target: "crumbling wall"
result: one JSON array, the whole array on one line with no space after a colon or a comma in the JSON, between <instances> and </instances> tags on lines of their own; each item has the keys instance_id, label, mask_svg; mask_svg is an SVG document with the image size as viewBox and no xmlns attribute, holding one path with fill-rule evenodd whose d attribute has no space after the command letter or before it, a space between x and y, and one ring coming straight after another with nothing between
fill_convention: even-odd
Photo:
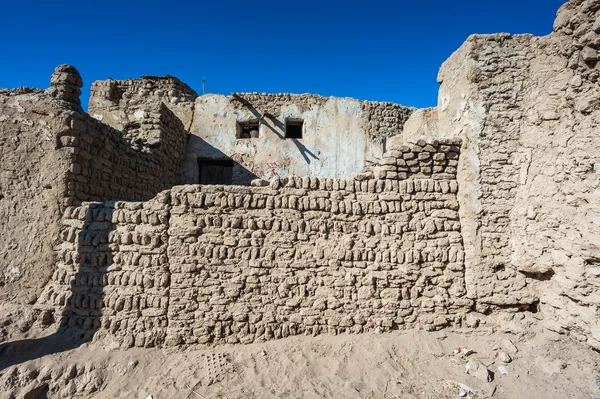
<instances>
[{"instance_id":1,"label":"crumbling wall","mask_svg":"<svg viewBox=\"0 0 600 399\"><path fill-rule=\"evenodd\" d=\"M252 108L262 114L269 114L275 116L283 115L284 117L291 116L285 113L286 108L294 106L302 111L322 106L332 99L318 95L306 94L284 94L234 93L231 98L234 106L237 110L245 110ZM389 102L364 101L347 98L342 99L357 102L363 111L366 123L365 132L373 142L381 144L384 138L396 135L401 132L404 124L415 109L398 104Z\"/></svg>"},{"instance_id":2,"label":"crumbling wall","mask_svg":"<svg viewBox=\"0 0 600 399\"><path fill-rule=\"evenodd\" d=\"M385 138L393 134L399 134L405 121L414 109L390 103L365 102L348 98L323 97L315 95L236 93L229 97L211 94L199 97L196 102L190 138L186 151L183 169L183 183L194 184L200 182L198 160L229 159L235 161L233 184L245 184L257 177L268 179L289 174L331 178L346 178L376 162L383 155ZM238 124L252 121L258 125L258 138L241 138L237 137ZM302 139L286 138L286 120L303 121Z\"/></svg>"},{"instance_id":3,"label":"crumbling wall","mask_svg":"<svg viewBox=\"0 0 600 399\"><path fill-rule=\"evenodd\" d=\"M559 12L552 35L539 38L528 35L511 36L506 34L472 36L442 67L438 78L441 84L437 109L417 111L405 126L405 139L412 141L423 138L458 136L464 139L458 174L462 189L459 196L465 251L467 289L480 311L502 313L507 310L523 309L538 312L543 325L561 333L567 333L598 348L600 340L598 316L600 302L594 293L599 285L597 269L600 245L598 156L594 151L600 143L596 128L599 105L597 83L600 74L597 69L600 25L600 2L576 0L564 5Z\"/></svg>"},{"instance_id":4,"label":"crumbling wall","mask_svg":"<svg viewBox=\"0 0 600 399\"><path fill-rule=\"evenodd\" d=\"M399 134L403 129L404 124L415 110L415 108L403 106L399 104L388 102L361 101L361 105L365 113L365 117L368 121L367 132L369 139L377 143L383 143L388 138Z\"/></svg>"},{"instance_id":5,"label":"crumbling wall","mask_svg":"<svg viewBox=\"0 0 600 399\"><path fill-rule=\"evenodd\" d=\"M194 101L198 96L196 92L186 84L175 77L168 76L144 76L139 79L95 81L92 85L88 108L89 115L119 130L126 130L128 125L137 123L143 116L144 108L154 107L161 103L165 104L182 122L185 129L189 131L193 117Z\"/></svg>"},{"instance_id":6,"label":"crumbling wall","mask_svg":"<svg viewBox=\"0 0 600 399\"><path fill-rule=\"evenodd\" d=\"M218 342L243 343L302 334L379 331L416 326L433 329L448 325L458 325L471 302L465 298L463 254L456 200L457 184L446 157L458 156L455 146L443 145L439 148L431 145L427 149L403 147L384 158L386 169L378 169L381 179L366 175L364 180L349 180L300 177L289 178L284 187L258 188L211 186L181 186L171 190L172 206L169 227L169 259L172 276L168 336L169 344ZM406 161L415 160L416 167L430 173L424 174L413 169L416 177L406 178ZM442 170L434 173L429 169L435 160Z\"/></svg>"},{"instance_id":7,"label":"crumbling wall","mask_svg":"<svg viewBox=\"0 0 600 399\"><path fill-rule=\"evenodd\" d=\"M374 172L365 172L352 179L328 179L311 177L275 179L270 187L180 185L145 203L110 202L86 204L66 210L57 273L37 306L56 306L61 313L66 305L66 323L86 329L90 333L112 333L127 345L147 346L160 344L164 338L167 345L214 342L251 342L305 333L378 331L415 326L432 329L461 324L473 302L465 297L463 251L458 212L456 168L459 147L455 141L396 147L385 156Z\"/></svg>"},{"instance_id":8,"label":"crumbling wall","mask_svg":"<svg viewBox=\"0 0 600 399\"><path fill-rule=\"evenodd\" d=\"M534 292L539 296L540 308L545 326L560 333L566 333L600 350L600 298L598 291L600 284L600 164L600 135L597 130L600 119L600 99L598 61L600 22L600 1L578 1L567 2L559 11L554 26L554 33L547 37L538 39L536 57L527 87L521 142L523 154L521 179L517 194L518 201L511 215L511 236L514 246L514 263L522 270L535 278Z\"/></svg>"},{"instance_id":9,"label":"crumbling wall","mask_svg":"<svg viewBox=\"0 0 600 399\"><path fill-rule=\"evenodd\" d=\"M155 346L163 343L166 335L170 274L167 256L168 234L168 194L162 193L149 202L121 202L89 203L76 207L68 207L64 213L60 230L60 243L57 249L57 264L51 281L45 288L36 305L38 309L59 309L57 318L63 326L84 330L89 340L97 333L97 338L110 333L127 346Z\"/></svg>"},{"instance_id":10,"label":"crumbling wall","mask_svg":"<svg viewBox=\"0 0 600 399\"><path fill-rule=\"evenodd\" d=\"M182 156L188 135L181 122L167 107L160 103L143 108L137 128L120 132L85 114L80 106L79 97L82 81L76 69L68 65L59 65L51 78L51 87L46 90L24 88L0 91L0 231L0 284L3 288L3 297L11 302L34 302L54 271L55 254L52 248L58 236L61 216L66 206L77 205L84 201L127 200L145 200L153 197L162 190L173 186L178 182Z\"/></svg>"},{"instance_id":11,"label":"crumbling wall","mask_svg":"<svg viewBox=\"0 0 600 399\"><path fill-rule=\"evenodd\" d=\"M472 295L477 298L482 311L485 304L526 308L537 301L536 297L527 287L528 280L512 261L512 255L510 215L516 203L517 188L522 177L523 163L528 155L521 147L522 125L525 109L524 101L526 85L530 77L530 66L535 54L532 44L533 37L529 35L510 36L505 34L483 36L472 36L468 42L468 56L473 62L468 78L473 88L469 100L478 103L475 107L482 106L486 115L475 140L477 147L477 206L476 217L469 220L477 225L477 234L472 243L475 248L473 260L478 265L471 267ZM467 115L462 123L471 124L468 107L464 100L459 102ZM472 169L466 167L462 169L465 175L473 173ZM449 88L440 89L440 96L447 95ZM440 79L447 80L443 69L440 73ZM462 62L451 58L448 62ZM444 114L451 116L446 109ZM443 97L441 101L450 100Z\"/></svg>"},{"instance_id":12,"label":"crumbling wall","mask_svg":"<svg viewBox=\"0 0 600 399\"><path fill-rule=\"evenodd\" d=\"M459 195L465 247L467 289L471 298L476 299L477 310L487 313L489 306L500 306L514 311L529 307L537 302L537 297L527 286L530 281L512 262L510 214L514 206L522 167L520 161L523 157L520 147L521 123L523 117L524 87L529 75L530 62L534 55L531 47L532 35L474 35L441 66L438 80L441 84L437 108L417 111L405 126L405 139L409 141L457 136L463 138L462 156L458 166L458 178L464 188Z\"/></svg>"},{"instance_id":13,"label":"crumbling wall","mask_svg":"<svg viewBox=\"0 0 600 399\"><path fill-rule=\"evenodd\" d=\"M54 262L53 244L57 236L65 187L65 175L71 161L68 156L55 150L55 131L63 128L68 122L70 111L42 99L43 91L22 88L12 91L0 90L0 288L2 301L20 303L35 301L40 291L51 276Z\"/></svg>"},{"instance_id":14,"label":"crumbling wall","mask_svg":"<svg viewBox=\"0 0 600 399\"><path fill-rule=\"evenodd\" d=\"M81 82L72 66L59 66L47 92L24 89L0 93L1 169L0 210L0 259L4 282L52 259L51 245L60 228L59 267L36 306L57 308L66 325L77 326L91 334L111 334L128 346L174 345L209 342L250 342L303 333L385 330L411 326L434 329L449 325L476 327L481 319L512 327L531 311L542 326L600 347L600 169L598 125L600 121L600 0L572 0L560 9L551 36L472 35L443 65L437 78L441 84L437 108L414 111L397 105L305 95L236 94L231 97L208 95L197 98L192 111L193 93L171 78L98 82L92 102L98 117L124 129L122 133L81 113L78 99ZM151 198L175 184L186 138L183 181L198 181L198 159L232 159L249 174L272 179L269 187L180 185ZM259 138L236 139L236 122L260 121ZM284 139L286 119L304 121L303 139ZM62 226L55 217L68 204ZM86 203L116 199L149 201ZM44 281L36 276L30 279L38 289ZM382 139L403 129L402 137ZM365 166L368 171L348 177Z\"/></svg>"},{"instance_id":15,"label":"crumbling wall","mask_svg":"<svg viewBox=\"0 0 600 399\"><path fill-rule=\"evenodd\" d=\"M58 146L64 150L72 152L72 166L67 176L68 182L68 205L79 204L84 201L125 200L137 201L150 199L160 191L171 187L179 181L181 162L188 135L179 119L164 105L160 103L153 107L144 109L137 128L123 132L118 131L84 114L74 120L73 127L59 133Z\"/></svg>"}]
</instances>

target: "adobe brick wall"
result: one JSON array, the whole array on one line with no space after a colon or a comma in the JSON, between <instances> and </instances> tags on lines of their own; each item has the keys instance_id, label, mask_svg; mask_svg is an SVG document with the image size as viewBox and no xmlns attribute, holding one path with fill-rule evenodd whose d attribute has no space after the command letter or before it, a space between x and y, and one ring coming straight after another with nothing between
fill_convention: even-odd
<instances>
[{"instance_id":1,"label":"adobe brick wall","mask_svg":"<svg viewBox=\"0 0 600 399\"><path fill-rule=\"evenodd\" d=\"M180 120L163 104L145 105L138 115L137 124L122 133L84 113L79 104L79 97L82 81L76 69L67 65L59 65L51 78L51 87L46 90L23 88L12 90L0 89L0 223L0 286L6 299L16 303L34 303L53 272L56 262L53 247L59 233L62 215L66 207L88 201L152 199L159 192L178 183L183 151L188 135Z\"/></svg>"},{"instance_id":2,"label":"adobe brick wall","mask_svg":"<svg viewBox=\"0 0 600 399\"><path fill-rule=\"evenodd\" d=\"M406 176L388 170L381 179L366 171L349 180L296 177L274 181L270 187L179 185L146 202L120 202L88 203L66 209L58 254L58 269L37 307L56 307L66 325L77 326L92 333L113 335L126 346L144 346L204 343L246 343L300 334L382 331L413 326L434 330L449 325L460 326L473 301L465 297L464 255L458 211L456 175L448 164L458 156L458 141L399 147L390 151L383 161L388 169L395 155L399 165L394 168L405 168L405 159L436 160L440 169L429 169Z\"/></svg>"},{"instance_id":3,"label":"adobe brick wall","mask_svg":"<svg viewBox=\"0 0 600 399\"><path fill-rule=\"evenodd\" d=\"M179 119L163 104L159 104L144 109L135 128L121 132L84 114L75 119L72 128L59 133L58 146L63 150L71 153L72 165L67 177L68 182L67 205L79 204L84 201L125 200L148 200L161 191L171 187L179 182L181 163L186 140L188 135Z\"/></svg>"}]
</instances>

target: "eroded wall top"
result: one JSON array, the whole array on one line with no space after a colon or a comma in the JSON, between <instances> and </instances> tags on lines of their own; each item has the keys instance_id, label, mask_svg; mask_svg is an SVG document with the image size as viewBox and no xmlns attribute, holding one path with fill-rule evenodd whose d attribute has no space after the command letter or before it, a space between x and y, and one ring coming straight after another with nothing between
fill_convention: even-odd
<instances>
[{"instance_id":1,"label":"eroded wall top","mask_svg":"<svg viewBox=\"0 0 600 399\"><path fill-rule=\"evenodd\" d=\"M25 88L10 90L0 89L0 284L6 299L14 303L32 302L45 282L52 274L55 262L52 246L58 233L60 218L64 207L92 200L145 200L153 197L160 191L177 184L187 133L178 117L162 103L146 104L139 109L144 112L136 129L120 131L91 117L82 110L79 98L82 78L74 67L61 64L50 78L50 88L46 90Z\"/></svg>"},{"instance_id":2,"label":"eroded wall top","mask_svg":"<svg viewBox=\"0 0 600 399\"><path fill-rule=\"evenodd\" d=\"M185 128L189 130L193 116L193 103L198 96L196 92L186 84L175 77L168 76L144 76L139 79L95 81L92 85L88 109L89 114L95 118L119 130L126 130L128 126L135 125L143 116L143 108L150 106L155 106L162 102L181 120Z\"/></svg>"}]
</instances>

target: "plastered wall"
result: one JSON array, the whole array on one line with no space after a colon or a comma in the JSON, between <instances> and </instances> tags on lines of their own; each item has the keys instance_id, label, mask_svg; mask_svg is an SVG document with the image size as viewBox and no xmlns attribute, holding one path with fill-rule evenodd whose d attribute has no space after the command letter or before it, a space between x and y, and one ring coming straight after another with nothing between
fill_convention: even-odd
<instances>
[{"instance_id":1,"label":"plastered wall","mask_svg":"<svg viewBox=\"0 0 600 399\"><path fill-rule=\"evenodd\" d=\"M3 297L15 303L33 303L51 274L55 263L52 245L58 233L65 187L65 174L70 165L70 157L55 150L55 132L69 123L69 111L50 106L39 99L41 90L22 89L11 91L0 90L0 290Z\"/></svg>"},{"instance_id":2,"label":"plastered wall","mask_svg":"<svg viewBox=\"0 0 600 399\"><path fill-rule=\"evenodd\" d=\"M258 178L269 179L290 174L335 178L346 178L372 164L383 154L386 138L401 132L404 123L415 109L392 103L361 101L348 98L323 97L314 95L240 93L229 96L210 94L199 96L184 83L173 77L146 76L139 79L98 81L93 84L88 108L91 116L121 131L134 131L142 119L146 108L162 103L172 111L190 134L186 147L180 182L184 184L197 184L201 181L200 162L215 160L232 160L233 169L228 184L250 185L251 180ZM286 139L286 120L304 121L302 139ZM239 125L251 121L259 126L259 135L255 138L241 140L238 136Z\"/></svg>"},{"instance_id":3,"label":"plastered wall","mask_svg":"<svg viewBox=\"0 0 600 399\"><path fill-rule=\"evenodd\" d=\"M346 178L372 164L383 154L385 138L401 131L405 121L413 110L396 104L388 103L365 102L348 98L325 97L310 95L241 93L228 96L210 94L199 97L196 101L190 139L186 151L183 169L183 183L194 184L199 182L198 159L232 159L235 163L233 184L247 184L256 177L267 179L292 174L331 178ZM236 136L237 124L254 120L259 126L259 137L241 139ZM286 120L304 121L302 139L286 138Z\"/></svg>"}]
</instances>

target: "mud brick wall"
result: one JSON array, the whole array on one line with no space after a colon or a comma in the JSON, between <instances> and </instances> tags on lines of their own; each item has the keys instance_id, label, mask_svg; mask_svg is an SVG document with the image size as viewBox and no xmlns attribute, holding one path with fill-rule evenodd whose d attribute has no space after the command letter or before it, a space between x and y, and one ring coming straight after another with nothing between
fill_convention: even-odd
<instances>
[{"instance_id":1,"label":"mud brick wall","mask_svg":"<svg viewBox=\"0 0 600 399\"><path fill-rule=\"evenodd\" d=\"M439 171L420 178L408 178L390 170L382 179L375 179L369 171L352 180L345 180L290 177L283 187L259 188L216 186L182 186L171 189L172 206L169 227L169 258L171 273L171 300L169 308L168 344L219 342L246 343L299 334L358 332L419 326L429 329L458 324L471 301L465 300L463 250L458 217L457 183L448 172L451 167L442 166ZM456 142L403 148L392 151L381 161L389 165L394 158L404 169L404 159L445 159L450 153L458 156Z\"/></svg>"},{"instance_id":2,"label":"mud brick wall","mask_svg":"<svg viewBox=\"0 0 600 399\"><path fill-rule=\"evenodd\" d=\"M447 180L451 181L456 179L458 161L460 149L460 140L453 140L452 139L441 142L433 140L431 144L421 140L412 145L403 145L397 146L386 152L374 169L374 177L381 179L405 179L409 177L430 177L436 180Z\"/></svg>"},{"instance_id":3,"label":"mud brick wall","mask_svg":"<svg viewBox=\"0 0 600 399\"><path fill-rule=\"evenodd\" d=\"M148 200L162 190L169 188L178 183L182 157L187 138L187 133L178 118L163 104L145 110L140 116L139 126L129 131L120 132L86 115L84 119L74 119L72 127L59 135L57 146L70 153L72 161L71 169L67 174L67 205L78 205L85 201L124 200Z\"/></svg>"},{"instance_id":4,"label":"mud brick wall","mask_svg":"<svg viewBox=\"0 0 600 399\"><path fill-rule=\"evenodd\" d=\"M457 177L462 187L459 198L465 248L466 280L469 298L476 299L476 310L487 315L494 309L506 310L511 318L521 310L536 310L536 297L532 277L523 273L523 263L519 259L518 243L526 241L531 232L527 230L518 238L513 220L520 217L521 211L517 211L520 187L527 178L531 160L531 147L538 145L541 139L537 137L531 145L523 142L530 106L527 99L532 70L536 69L536 40L530 35L495 34L491 35L474 35L444 63L437 78L441 85L437 109L418 111L403 132L404 140L413 142L419 138L429 139L435 135L451 132L464 138L465 143L457 169ZM538 93L533 96L539 99L547 96ZM525 222L518 220L517 225L526 226ZM539 137L548 135L540 132Z\"/></svg>"},{"instance_id":5,"label":"mud brick wall","mask_svg":"<svg viewBox=\"0 0 600 399\"><path fill-rule=\"evenodd\" d=\"M171 100L173 98L177 98L181 100L174 100L171 102L188 101L193 102L198 94L186 84L175 77L171 76L144 76L138 79L97 81L93 83L91 89L92 105L94 105L93 101L99 101L102 99L109 100L117 103L121 100L130 100L140 96L154 97Z\"/></svg>"},{"instance_id":6,"label":"mud brick wall","mask_svg":"<svg viewBox=\"0 0 600 399\"><path fill-rule=\"evenodd\" d=\"M396 135L401 132L405 123L416 108L403 106L399 104L388 102L363 101L362 106L367 116L368 124L367 134L375 141L382 142L385 138Z\"/></svg>"},{"instance_id":7,"label":"mud brick wall","mask_svg":"<svg viewBox=\"0 0 600 399\"><path fill-rule=\"evenodd\" d=\"M78 207L68 207L65 212L60 233L61 243L57 252L58 263L52 279L40 297L36 306L41 309L58 308L61 322L64 326L77 327L90 337L95 334L112 334L126 346L150 347L162 344L166 333L169 292L169 267L167 258L168 196L163 194L147 202L122 202L88 203Z\"/></svg>"},{"instance_id":8,"label":"mud brick wall","mask_svg":"<svg viewBox=\"0 0 600 399\"><path fill-rule=\"evenodd\" d=\"M464 255L456 194L459 188L448 163L459 148L456 141L394 148L382 161L387 166L394 155L402 169L404 159L441 159L445 160L439 171L426 175L420 171L406 177L387 170L383 179L368 171L348 180L301 177L274 179L269 187L190 185L175 187L146 202L121 202L87 203L79 207L69 207L65 213L59 253L59 268L37 306L55 307L64 314L63 323L92 333L111 334L126 346L176 345L202 343L247 343L301 334L384 331L412 326L433 330L450 325L459 326L473 302L465 297Z\"/></svg>"},{"instance_id":9,"label":"mud brick wall","mask_svg":"<svg viewBox=\"0 0 600 399\"><path fill-rule=\"evenodd\" d=\"M88 108L90 115L99 120L119 130L123 130L130 122L136 121L136 111L143 110L149 106L154 106L161 103L168 107L182 122L186 130L190 128L193 117L194 100L199 96L191 87L173 76L144 76L139 79L95 81L92 85Z\"/></svg>"}]
</instances>

